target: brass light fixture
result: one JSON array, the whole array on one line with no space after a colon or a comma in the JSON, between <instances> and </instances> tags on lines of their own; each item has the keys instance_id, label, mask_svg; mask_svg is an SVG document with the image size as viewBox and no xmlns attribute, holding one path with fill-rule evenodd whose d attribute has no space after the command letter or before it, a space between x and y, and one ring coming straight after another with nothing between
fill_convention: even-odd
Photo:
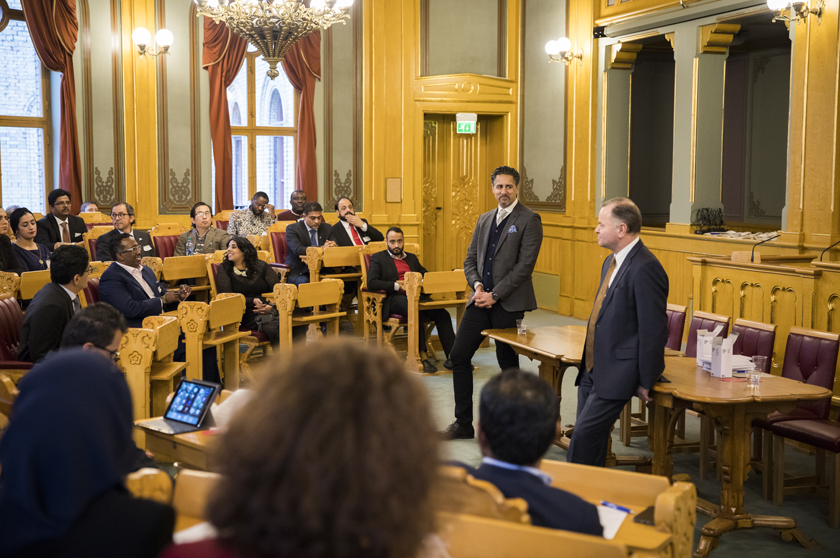
<instances>
[{"instance_id":1,"label":"brass light fixture","mask_svg":"<svg viewBox=\"0 0 840 558\"><path fill-rule=\"evenodd\" d=\"M816 15L818 25L821 25L821 17L825 8L825 4L824 0L816 0L816 9L810 7L807 2L783 0L767 0L767 4L769 8L774 14L773 22L777 21L794 22L798 24L806 19L811 15Z\"/></svg>"},{"instance_id":2,"label":"brass light fixture","mask_svg":"<svg viewBox=\"0 0 840 558\"><path fill-rule=\"evenodd\" d=\"M155 41L159 47L156 52L153 46L149 46L152 41L151 33L146 28L138 27L132 32L132 39L138 49L140 58L143 59L146 55L154 57L163 54L169 54L169 49L175 39L173 35L168 29L159 29L155 35Z\"/></svg>"},{"instance_id":3,"label":"brass light fixture","mask_svg":"<svg viewBox=\"0 0 840 558\"><path fill-rule=\"evenodd\" d=\"M564 36L559 39L550 41L545 46L545 50L549 57L549 63L554 62L561 62L566 65L570 65L575 59L582 60L583 52L579 50L575 52L572 51L572 44L570 40Z\"/></svg>"},{"instance_id":4,"label":"brass light fixture","mask_svg":"<svg viewBox=\"0 0 840 558\"><path fill-rule=\"evenodd\" d=\"M210 18L216 23L223 21L231 31L245 39L257 49L269 66L267 74L273 81L278 75L277 64L283 61L286 53L297 41L319 29L326 29L338 22L345 23L354 0L312 0L308 8L299 0L195 0L198 7L197 15Z\"/></svg>"}]
</instances>

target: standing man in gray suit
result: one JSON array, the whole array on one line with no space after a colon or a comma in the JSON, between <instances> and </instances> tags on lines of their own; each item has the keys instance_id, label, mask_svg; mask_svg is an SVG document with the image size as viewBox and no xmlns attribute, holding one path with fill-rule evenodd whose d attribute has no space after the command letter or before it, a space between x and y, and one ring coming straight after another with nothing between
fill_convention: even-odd
<instances>
[{"instance_id":1,"label":"standing man in gray suit","mask_svg":"<svg viewBox=\"0 0 840 558\"><path fill-rule=\"evenodd\" d=\"M513 328L525 312L538 308L531 277L537 260L543 236L540 216L520 203L517 198L520 175L514 168L500 165L491 175L492 190L499 207L483 214L479 217L464 264L465 275L474 292L461 321L451 355L455 401L455 421L441 434L445 440L474 438L473 417L473 384L471 359L483 341L482 331L491 328L496 329ZM496 342L497 359L501 370L519 367L519 357L509 345Z\"/></svg>"}]
</instances>

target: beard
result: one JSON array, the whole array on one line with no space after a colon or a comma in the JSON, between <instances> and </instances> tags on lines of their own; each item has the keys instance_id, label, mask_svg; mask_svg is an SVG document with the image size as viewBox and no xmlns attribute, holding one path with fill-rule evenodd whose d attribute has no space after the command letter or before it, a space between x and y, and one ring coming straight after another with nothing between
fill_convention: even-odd
<instances>
[{"instance_id":1,"label":"beard","mask_svg":"<svg viewBox=\"0 0 840 558\"><path fill-rule=\"evenodd\" d=\"M388 250L391 254L395 256L399 256L404 253L402 248L388 248Z\"/></svg>"},{"instance_id":2,"label":"beard","mask_svg":"<svg viewBox=\"0 0 840 558\"><path fill-rule=\"evenodd\" d=\"M251 210L254 215L257 216L261 215L263 212L263 210L258 210L251 206Z\"/></svg>"},{"instance_id":3,"label":"beard","mask_svg":"<svg viewBox=\"0 0 840 558\"><path fill-rule=\"evenodd\" d=\"M356 215L352 212L348 212L342 215L339 215L339 219L342 221L346 222L346 216L349 215Z\"/></svg>"}]
</instances>

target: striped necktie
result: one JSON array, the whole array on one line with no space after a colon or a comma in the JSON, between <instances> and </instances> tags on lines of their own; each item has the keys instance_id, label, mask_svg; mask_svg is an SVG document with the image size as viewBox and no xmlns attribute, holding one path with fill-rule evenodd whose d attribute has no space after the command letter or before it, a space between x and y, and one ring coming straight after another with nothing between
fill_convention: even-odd
<instances>
[{"instance_id":1,"label":"striped necktie","mask_svg":"<svg viewBox=\"0 0 840 558\"><path fill-rule=\"evenodd\" d=\"M585 371L591 372L594 365L594 346L595 326L612 276L616 266L616 261L613 255L606 275L597 294L587 328L587 332L585 344L586 357L585 362Z\"/></svg>"}]
</instances>

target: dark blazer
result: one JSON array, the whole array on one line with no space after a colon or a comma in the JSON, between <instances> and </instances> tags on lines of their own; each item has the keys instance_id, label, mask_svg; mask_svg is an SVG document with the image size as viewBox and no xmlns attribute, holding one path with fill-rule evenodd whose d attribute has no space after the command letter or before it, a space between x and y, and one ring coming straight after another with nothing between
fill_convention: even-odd
<instances>
[{"instance_id":1,"label":"dark blazer","mask_svg":"<svg viewBox=\"0 0 840 558\"><path fill-rule=\"evenodd\" d=\"M50 213L41 219L37 221L37 231L35 239L36 243L47 245L53 252L55 243L63 241L61 232L58 224L54 216ZM88 230L86 225L83 219L77 216L70 215L68 218L68 226L71 242L75 243L83 241L83 236Z\"/></svg>"},{"instance_id":2,"label":"dark blazer","mask_svg":"<svg viewBox=\"0 0 840 558\"><path fill-rule=\"evenodd\" d=\"M19 275L25 271L23 267L17 258L12 248L11 239L6 235L0 235L0 271L12 273L16 273Z\"/></svg>"},{"instance_id":3,"label":"dark blazer","mask_svg":"<svg viewBox=\"0 0 840 558\"><path fill-rule=\"evenodd\" d=\"M114 257L110 250L109 245L111 239L121 233L116 229L113 230L100 236L97 241L96 261L114 261ZM134 238L141 247L140 257L156 257L157 255L150 235L146 232L133 229Z\"/></svg>"},{"instance_id":4,"label":"dark blazer","mask_svg":"<svg viewBox=\"0 0 840 558\"><path fill-rule=\"evenodd\" d=\"M510 470L484 463L476 469L465 467L471 475L477 479L487 481L499 488L506 498L522 498L526 501L533 525L537 526L576 532L601 537L603 533L596 506L566 491L546 485L536 476L525 471Z\"/></svg>"},{"instance_id":5,"label":"dark blazer","mask_svg":"<svg viewBox=\"0 0 840 558\"><path fill-rule=\"evenodd\" d=\"M308 275L309 271L307 265L299 258L306 255L306 249L311 246L309 231L304 221L299 221L287 226L286 231L286 238L288 250L285 264L290 268L289 276ZM328 239L332 228L328 223L322 222L317 232L319 246L323 246Z\"/></svg>"},{"instance_id":6,"label":"dark blazer","mask_svg":"<svg viewBox=\"0 0 840 558\"><path fill-rule=\"evenodd\" d=\"M141 328L143 319L148 316L156 316L163 312L162 301L158 298L149 298L145 291L127 271L114 261L102 274L99 284L99 301L111 304L125 316L129 327ZM168 291L162 284L158 282L153 271L145 266L141 266L142 276L157 297L161 296Z\"/></svg>"},{"instance_id":7,"label":"dark blazer","mask_svg":"<svg viewBox=\"0 0 840 558\"><path fill-rule=\"evenodd\" d=\"M74 313L73 303L67 292L58 284L51 281L37 292L27 308L21 330L18 354L18 359L22 361L39 362L50 352L59 348L64 329L72 318Z\"/></svg>"},{"instance_id":8,"label":"dark blazer","mask_svg":"<svg viewBox=\"0 0 840 558\"><path fill-rule=\"evenodd\" d=\"M328 239L335 241L338 246L353 246L354 244L343 225L339 222L332 226L330 235ZM360 227L355 227L358 234L364 245L366 245L370 242L384 241L384 236L378 230L370 225L363 219L368 226L366 231L362 231Z\"/></svg>"},{"instance_id":9,"label":"dark blazer","mask_svg":"<svg viewBox=\"0 0 840 558\"><path fill-rule=\"evenodd\" d=\"M596 393L604 399L628 400L635 394L639 385L649 390L657 382L664 369L664 350L668 337L668 330L666 309L669 286L668 276L659 261L640 240L629 253L617 271L611 285L607 291L598 318L589 327L595 326L594 349L594 367L596 372L593 377ZM605 280L606 274L614 255L610 254L604 261L601 274L601 284ZM581 362L587 362L585 353Z\"/></svg>"},{"instance_id":10,"label":"dark blazer","mask_svg":"<svg viewBox=\"0 0 840 558\"><path fill-rule=\"evenodd\" d=\"M390 314L390 303L394 296L406 296L404 292L399 294L394 285L398 280L399 275L394 260L386 250L372 254L367 277L367 289L378 291L384 291L388 293L383 302L382 315L385 321ZM427 270L421 265L415 254L405 252L405 260L411 271L425 274Z\"/></svg>"},{"instance_id":11,"label":"dark blazer","mask_svg":"<svg viewBox=\"0 0 840 558\"><path fill-rule=\"evenodd\" d=\"M493 266L494 293L499 297L502 308L509 312L518 312L536 310L537 304L532 279L532 275L542 242L543 234L540 215L525 207L520 200L507 219L506 230L497 244ZM484 262L491 228L494 224L498 208L494 209L479 216L464 264L464 269L468 284L472 287L481 280L484 270Z\"/></svg>"}]
</instances>

